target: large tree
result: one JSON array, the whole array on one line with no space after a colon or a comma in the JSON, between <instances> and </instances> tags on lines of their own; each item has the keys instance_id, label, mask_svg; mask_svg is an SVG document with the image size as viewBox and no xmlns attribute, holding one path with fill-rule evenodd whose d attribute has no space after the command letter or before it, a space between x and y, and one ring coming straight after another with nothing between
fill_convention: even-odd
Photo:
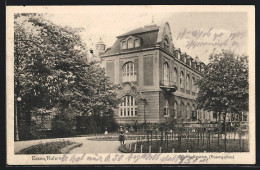
<instances>
[{"instance_id":1,"label":"large tree","mask_svg":"<svg viewBox=\"0 0 260 170\"><path fill-rule=\"evenodd\" d=\"M43 114L44 110L56 112L55 114L64 114L68 113L67 109L74 112L68 114L81 114L85 115L90 112L94 115L100 115L100 113L111 113L111 109L116 106L117 102L116 95L114 89L114 85L109 82L109 78L105 76L104 70L95 62L88 62L87 57L86 47L78 33L82 29L59 26L50 21L46 20L42 15L30 14L16 14L14 22L14 62L15 94L22 98L21 105L21 111L29 121L33 113Z\"/></svg>"},{"instance_id":2,"label":"large tree","mask_svg":"<svg viewBox=\"0 0 260 170\"><path fill-rule=\"evenodd\" d=\"M225 123L226 114L227 112L236 114L240 116L242 112L248 111L249 96L248 69L248 56L242 55L243 56L238 55L233 52L229 51L221 51L223 52L214 53L210 55L210 60L209 64L205 66L203 75L203 79L198 80L197 84L200 90L197 98L198 108L214 112L219 113L219 119L222 114Z\"/></svg>"}]
</instances>

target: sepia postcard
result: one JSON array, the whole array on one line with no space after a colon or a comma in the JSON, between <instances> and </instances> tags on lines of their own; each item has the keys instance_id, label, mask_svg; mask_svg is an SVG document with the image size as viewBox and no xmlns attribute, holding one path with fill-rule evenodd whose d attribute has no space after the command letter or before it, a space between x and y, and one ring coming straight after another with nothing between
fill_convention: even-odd
<instances>
[{"instance_id":1,"label":"sepia postcard","mask_svg":"<svg viewBox=\"0 0 260 170\"><path fill-rule=\"evenodd\" d=\"M6 6L6 69L7 105L6 109L7 149L7 165L80 165L161 164L165 165L214 164L255 164L256 159L255 124L255 6L212 6L172 5L162 6L158 5L128 6L81 6Z\"/></svg>"}]
</instances>

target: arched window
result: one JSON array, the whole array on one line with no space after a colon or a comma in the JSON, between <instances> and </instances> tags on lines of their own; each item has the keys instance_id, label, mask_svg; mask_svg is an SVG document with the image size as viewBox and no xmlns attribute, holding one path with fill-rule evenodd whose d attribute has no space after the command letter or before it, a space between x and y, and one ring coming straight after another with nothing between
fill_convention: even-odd
<instances>
[{"instance_id":1,"label":"arched window","mask_svg":"<svg viewBox=\"0 0 260 170\"><path fill-rule=\"evenodd\" d=\"M137 48L135 47L140 47L140 40L138 39L137 38L134 42L134 47Z\"/></svg>"},{"instance_id":2,"label":"arched window","mask_svg":"<svg viewBox=\"0 0 260 170\"><path fill-rule=\"evenodd\" d=\"M173 76L173 80L175 84L176 86L177 84L177 74L178 76L177 68L174 68Z\"/></svg>"},{"instance_id":3,"label":"arched window","mask_svg":"<svg viewBox=\"0 0 260 170\"><path fill-rule=\"evenodd\" d=\"M130 117L137 116L137 105L134 97L129 95L128 95L124 97L123 96L122 101L119 107L120 116L123 117Z\"/></svg>"},{"instance_id":4,"label":"arched window","mask_svg":"<svg viewBox=\"0 0 260 170\"><path fill-rule=\"evenodd\" d=\"M190 90L190 78L188 73L186 76L186 90Z\"/></svg>"},{"instance_id":5,"label":"arched window","mask_svg":"<svg viewBox=\"0 0 260 170\"><path fill-rule=\"evenodd\" d=\"M127 49L127 45L126 41L123 41L122 44L122 49Z\"/></svg>"},{"instance_id":6,"label":"arched window","mask_svg":"<svg viewBox=\"0 0 260 170\"><path fill-rule=\"evenodd\" d=\"M191 66L191 60L189 59L187 59L187 65L190 66Z\"/></svg>"},{"instance_id":7,"label":"arched window","mask_svg":"<svg viewBox=\"0 0 260 170\"><path fill-rule=\"evenodd\" d=\"M200 71L201 71L201 68L198 64L197 66L197 70Z\"/></svg>"},{"instance_id":8,"label":"arched window","mask_svg":"<svg viewBox=\"0 0 260 170\"><path fill-rule=\"evenodd\" d=\"M181 71L180 78L180 87L184 89L184 75L183 71Z\"/></svg>"},{"instance_id":9,"label":"arched window","mask_svg":"<svg viewBox=\"0 0 260 170\"><path fill-rule=\"evenodd\" d=\"M183 62L186 63L186 55L184 55L183 58Z\"/></svg>"},{"instance_id":10,"label":"arched window","mask_svg":"<svg viewBox=\"0 0 260 170\"><path fill-rule=\"evenodd\" d=\"M187 105L187 119L191 119L191 110L189 102Z\"/></svg>"},{"instance_id":11,"label":"arched window","mask_svg":"<svg viewBox=\"0 0 260 170\"><path fill-rule=\"evenodd\" d=\"M197 113L195 105L193 103L192 108L192 119L193 121L197 120Z\"/></svg>"},{"instance_id":12,"label":"arched window","mask_svg":"<svg viewBox=\"0 0 260 170\"><path fill-rule=\"evenodd\" d=\"M180 52L178 51L176 51L176 58L180 60Z\"/></svg>"},{"instance_id":13,"label":"arched window","mask_svg":"<svg viewBox=\"0 0 260 170\"><path fill-rule=\"evenodd\" d=\"M128 38L128 48L133 48L134 46L134 41L131 37L129 40Z\"/></svg>"},{"instance_id":14,"label":"arched window","mask_svg":"<svg viewBox=\"0 0 260 170\"><path fill-rule=\"evenodd\" d=\"M194 61L193 68L196 69L197 63L198 62Z\"/></svg>"},{"instance_id":15,"label":"arched window","mask_svg":"<svg viewBox=\"0 0 260 170\"><path fill-rule=\"evenodd\" d=\"M123 74L122 78L122 81L125 82L136 81L136 70L133 62L128 62L124 64L122 69L123 71L122 76Z\"/></svg>"},{"instance_id":16,"label":"arched window","mask_svg":"<svg viewBox=\"0 0 260 170\"><path fill-rule=\"evenodd\" d=\"M168 99L165 99L164 112L164 116L169 116L169 106Z\"/></svg>"},{"instance_id":17,"label":"arched window","mask_svg":"<svg viewBox=\"0 0 260 170\"><path fill-rule=\"evenodd\" d=\"M184 104L185 103L181 102L179 112L178 118L181 119L185 119L184 112Z\"/></svg>"},{"instance_id":18,"label":"arched window","mask_svg":"<svg viewBox=\"0 0 260 170\"><path fill-rule=\"evenodd\" d=\"M195 84L195 79L196 78L192 77L192 92L196 93L196 90L197 86Z\"/></svg>"},{"instance_id":19,"label":"arched window","mask_svg":"<svg viewBox=\"0 0 260 170\"><path fill-rule=\"evenodd\" d=\"M168 86L169 84L169 66L167 62L165 62L164 65L164 74L163 85Z\"/></svg>"},{"instance_id":20,"label":"arched window","mask_svg":"<svg viewBox=\"0 0 260 170\"><path fill-rule=\"evenodd\" d=\"M199 89L197 84L196 87L197 95L199 93ZM200 79L200 77L198 77L197 80L198 82Z\"/></svg>"},{"instance_id":21,"label":"arched window","mask_svg":"<svg viewBox=\"0 0 260 170\"><path fill-rule=\"evenodd\" d=\"M178 114L177 115L178 108L178 104L175 100L174 105L174 115L173 115L175 119L176 117Z\"/></svg>"}]
</instances>

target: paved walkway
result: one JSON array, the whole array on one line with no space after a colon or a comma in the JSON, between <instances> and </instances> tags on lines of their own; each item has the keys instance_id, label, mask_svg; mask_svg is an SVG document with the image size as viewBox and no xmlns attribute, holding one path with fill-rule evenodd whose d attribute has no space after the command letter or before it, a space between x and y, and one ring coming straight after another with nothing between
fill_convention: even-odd
<instances>
[{"instance_id":1,"label":"paved walkway","mask_svg":"<svg viewBox=\"0 0 260 170\"><path fill-rule=\"evenodd\" d=\"M83 145L74 149L69 152L71 154L89 153L120 153L120 151L118 151L118 147L120 146L120 142L118 141L98 141L90 140L84 139L86 140L81 140L77 142L83 143Z\"/></svg>"},{"instance_id":2,"label":"paved walkway","mask_svg":"<svg viewBox=\"0 0 260 170\"><path fill-rule=\"evenodd\" d=\"M25 148L42 143L58 141L68 140L72 142L76 142L84 144L81 146L71 150L70 153L76 154L85 153L120 153L120 151L118 151L118 147L120 146L120 142L118 141L101 141L89 140L87 139L92 137L72 137L70 138L65 138L45 139L40 140L20 141L16 141L14 145L14 152L16 153Z\"/></svg>"}]
</instances>

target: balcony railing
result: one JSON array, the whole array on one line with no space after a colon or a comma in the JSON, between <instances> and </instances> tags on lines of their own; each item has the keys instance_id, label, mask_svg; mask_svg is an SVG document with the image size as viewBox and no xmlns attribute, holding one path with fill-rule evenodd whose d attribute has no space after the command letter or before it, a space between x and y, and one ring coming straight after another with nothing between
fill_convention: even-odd
<instances>
[{"instance_id":1,"label":"balcony railing","mask_svg":"<svg viewBox=\"0 0 260 170\"><path fill-rule=\"evenodd\" d=\"M133 75L129 76L123 76L122 78L122 82L132 82L137 81L137 76L136 75Z\"/></svg>"},{"instance_id":2,"label":"balcony railing","mask_svg":"<svg viewBox=\"0 0 260 170\"><path fill-rule=\"evenodd\" d=\"M160 83L160 87L163 88L168 88L172 89L177 90L177 82L173 81L161 80Z\"/></svg>"}]
</instances>

